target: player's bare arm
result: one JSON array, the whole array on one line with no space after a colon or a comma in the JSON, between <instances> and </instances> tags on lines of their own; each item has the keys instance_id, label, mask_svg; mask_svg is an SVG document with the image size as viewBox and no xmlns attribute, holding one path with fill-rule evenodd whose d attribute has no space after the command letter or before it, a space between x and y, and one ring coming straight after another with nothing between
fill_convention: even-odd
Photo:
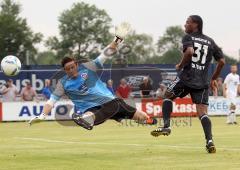
<instances>
[{"instance_id":1,"label":"player's bare arm","mask_svg":"<svg viewBox=\"0 0 240 170\"><path fill-rule=\"evenodd\" d=\"M227 87L225 83L223 85L223 97L226 98L227 97L226 93Z\"/></svg>"},{"instance_id":2,"label":"player's bare arm","mask_svg":"<svg viewBox=\"0 0 240 170\"><path fill-rule=\"evenodd\" d=\"M238 91L237 92L239 97L240 91L240 85L238 85Z\"/></svg>"},{"instance_id":3,"label":"player's bare arm","mask_svg":"<svg viewBox=\"0 0 240 170\"><path fill-rule=\"evenodd\" d=\"M225 64L225 62L224 58L222 58L217 61L217 66L211 79L211 81L210 86L212 90L213 88L213 90L217 88L217 84L216 80L219 76L222 69Z\"/></svg>"}]
</instances>

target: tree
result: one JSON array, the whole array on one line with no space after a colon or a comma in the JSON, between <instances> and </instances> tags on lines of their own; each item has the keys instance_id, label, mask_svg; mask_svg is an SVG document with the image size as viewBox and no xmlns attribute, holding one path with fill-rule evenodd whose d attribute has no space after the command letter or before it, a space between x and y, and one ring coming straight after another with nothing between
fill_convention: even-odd
<instances>
[{"instance_id":1,"label":"tree","mask_svg":"<svg viewBox=\"0 0 240 170\"><path fill-rule=\"evenodd\" d=\"M236 64L239 62L237 60L232 57L228 56L229 55L224 54L225 60L227 64Z\"/></svg>"},{"instance_id":2,"label":"tree","mask_svg":"<svg viewBox=\"0 0 240 170\"><path fill-rule=\"evenodd\" d=\"M34 34L31 30L27 23L26 19L19 17L20 9L20 4L13 2L15 1L9 0L3 0L0 4L0 56L1 58L7 55L13 55L18 56L20 60L24 63L26 62L26 58L25 60L26 55L29 55L29 58L30 62L34 62L35 60L34 56L36 55L37 51L34 45L40 42L42 38L42 34L38 33Z\"/></svg>"},{"instance_id":3,"label":"tree","mask_svg":"<svg viewBox=\"0 0 240 170\"><path fill-rule=\"evenodd\" d=\"M181 56L181 51L175 48L174 48L172 49L171 49L166 52L161 56L155 56L151 58L147 59L146 63L153 64L175 64L180 62L182 55Z\"/></svg>"},{"instance_id":4,"label":"tree","mask_svg":"<svg viewBox=\"0 0 240 170\"><path fill-rule=\"evenodd\" d=\"M159 57L155 57L149 60L150 63L154 63L152 62L157 61L160 63L165 64L174 64L178 63L181 59L181 53L180 49L182 45L181 42L182 37L184 36L184 32L182 28L179 26L171 26L167 28L166 31L163 36L159 38L157 45L158 47L158 52L162 55ZM227 64L237 63L237 60L228 56L225 53L224 56Z\"/></svg>"},{"instance_id":5,"label":"tree","mask_svg":"<svg viewBox=\"0 0 240 170\"><path fill-rule=\"evenodd\" d=\"M55 52L49 51L46 51L38 53L36 61L39 65L56 65L60 64L59 60L56 59L56 54L53 53Z\"/></svg>"},{"instance_id":6,"label":"tree","mask_svg":"<svg viewBox=\"0 0 240 170\"><path fill-rule=\"evenodd\" d=\"M54 37L49 38L46 44L50 47L50 49L56 50L58 58L60 58L67 54L75 55L80 58L85 58L92 55L94 53L105 46L106 46L113 37L109 32L111 19L105 11L105 10L98 9L95 5L90 5L83 2L75 3L72 8L63 12L62 13L59 18L59 22L60 38Z\"/></svg>"},{"instance_id":7,"label":"tree","mask_svg":"<svg viewBox=\"0 0 240 170\"><path fill-rule=\"evenodd\" d=\"M125 43L131 47L131 51L127 56L127 60L128 64L136 64L145 63L145 61L149 58L153 57L155 55L155 51L153 43L153 39L150 35L144 34L138 34L135 32L134 32L126 38Z\"/></svg>"},{"instance_id":8,"label":"tree","mask_svg":"<svg viewBox=\"0 0 240 170\"><path fill-rule=\"evenodd\" d=\"M181 26L171 26L167 28L166 31L162 37L160 37L157 43L158 51L161 55L162 54L167 51L174 48L176 49L180 49L181 45L181 40L184 35L184 32Z\"/></svg>"}]
</instances>

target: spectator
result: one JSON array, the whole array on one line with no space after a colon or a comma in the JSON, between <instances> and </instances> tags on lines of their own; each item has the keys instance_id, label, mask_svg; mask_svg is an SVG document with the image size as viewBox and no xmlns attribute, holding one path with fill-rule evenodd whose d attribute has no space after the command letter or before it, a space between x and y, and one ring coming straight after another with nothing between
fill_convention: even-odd
<instances>
[{"instance_id":1,"label":"spectator","mask_svg":"<svg viewBox=\"0 0 240 170\"><path fill-rule=\"evenodd\" d=\"M16 101L17 96L19 92L18 91L17 87L13 84L13 80L12 79L8 79L10 80L7 80L6 84L2 86L1 90L0 90L3 97L3 102Z\"/></svg>"},{"instance_id":2,"label":"spectator","mask_svg":"<svg viewBox=\"0 0 240 170\"><path fill-rule=\"evenodd\" d=\"M51 93L50 86L51 82L49 81L51 80L47 79L45 81L45 86L42 90L42 94L43 94L45 100L51 99L50 98Z\"/></svg>"},{"instance_id":3,"label":"spectator","mask_svg":"<svg viewBox=\"0 0 240 170\"><path fill-rule=\"evenodd\" d=\"M213 96L223 96L223 80L221 77L217 78L216 82L217 81L218 88L215 88L213 91Z\"/></svg>"},{"instance_id":4,"label":"spectator","mask_svg":"<svg viewBox=\"0 0 240 170\"><path fill-rule=\"evenodd\" d=\"M107 82L107 87L112 94L115 95L113 87L113 80L109 79Z\"/></svg>"},{"instance_id":5,"label":"spectator","mask_svg":"<svg viewBox=\"0 0 240 170\"><path fill-rule=\"evenodd\" d=\"M34 101L32 100L36 99L37 95L36 91L32 88L30 81L28 81L27 80L26 85L22 90L21 93L21 97L23 101Z\"/></svg>"},{"instance_id":6,"label":"spectator","mask_svg":"<svg viewBox=\"0 0 240 170\"><path fill-rule=\"evenodd\" d=\"M228 112L229 110L227 117L227 124L237 124L236 115L235 111L236 111L237 102L236 98L240 90L240 83L239 76L237 72L238 72L238 68L236 64L232 64L234 65L231 65L231 71L226 77L224 81L223 94L224 97L227 98L227 99L229 103Z\"/></svg>"},{"instance_id":7,"label":"spectator","mask_svg":"<svg viewBox=\"0 0 240 170\"><path fill-rule=\"evenodd\" d=\"M163 83L159 83L159 87L156 92L156 97L160 98L164 98L164 94L167 88Z\"/></svg>"},{"instance_id":8,"label":"spectator","mask_svg":"<svg viewBox=\"0 0 240 170\"><path fill-rule=\"evenodd\" d=\"M131 88L127 83L125 79L121 79L120 81L120 85L117 87L116 94L117 97L125 99L128 98L131 91Z\"/></svg>"},{"instance_id":9,"label":"spectator","mask_svg":"<svg viewBox=\"0 0 240 170\"><path fill-rule=\"evenodd\" d=\"M141 86L139 86L141 93L141 97L151 97L151 95L150 95L152 90L153 90L152 86L149 80L149 77L144 77L143 79L143 83L139 85Z\"/></svg>"}]
</instances>

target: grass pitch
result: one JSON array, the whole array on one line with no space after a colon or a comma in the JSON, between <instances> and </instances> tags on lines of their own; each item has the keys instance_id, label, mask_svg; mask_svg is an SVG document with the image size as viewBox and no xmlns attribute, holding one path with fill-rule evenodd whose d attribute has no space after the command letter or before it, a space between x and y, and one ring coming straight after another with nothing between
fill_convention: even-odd
<instances>
[{"instance_id":1,"label":"grass pitch","mask_svg":"<svg viewBox=\"0 0 240 170\"><path fill-rule=\"evenodd\" d=\"M223 169L240 170L240 125L226 125L224 117L212 117L214 138L217 149L217 154L208 154L205 150L205 144L203 132L200 122L197 118L188 119L180 118L174 119L173 123L172 134L169 136L161 136L157 138L150 136L150 131L158 126L146 126L138 125L132 122L126 122L119 124L113 121L109 121L99 126L95 127L92 131L88 131L76 126L64 126L56 122L51 121L40 123L30 127L25 122L15 123L0 123L0 170L160 170L164 169L175 170L191 170L204 169L219 170Z\"/></svg>"}]
</instances>

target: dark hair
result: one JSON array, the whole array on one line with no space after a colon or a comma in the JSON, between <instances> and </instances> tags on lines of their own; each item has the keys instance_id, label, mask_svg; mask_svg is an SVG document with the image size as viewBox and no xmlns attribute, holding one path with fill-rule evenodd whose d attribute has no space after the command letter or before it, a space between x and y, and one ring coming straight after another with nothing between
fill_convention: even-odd
<instances>
[{"instance_id":1,"label":"dark hair","mask_svg":"<svg viewBox=\"0 0 240 170\"><path fill-rule=\"evenodd\" d=\"M202 18L198 15L191 15L190 18L191 18L193 22L198 24L198 30L201 34L202 32L203 26L203 22Z\"/></svg>"},{"instance_id":2,"label":"dark hair","mask_svg":"<svg viewBox=\"0 0 240 170\"><path fill-rule=\"evenodd\" d=\"M61 60L61 66L64 67L66 63L73 61L75 61L75 58L67 56L65 57Z\"/></svg>"},{"instance_id":3,"label":"dark hair","mask_svg":"<svg viewBox=\"0 0 240 170\"><path fill-rule=\"evenodd\" d=\"M231 66L238 66L236 65L238 64L235 63L231 64Z\"/></svg>"},{"instance_id":4,"label":"dark hair","mask_svg":"<svg viewBox=\"0 0 240 170\"><path fill-rule=\"evenodd\" d=\"M13 82L13 80L12 79L8 79L7 82Z\"/></svg>"}]
</instances>

